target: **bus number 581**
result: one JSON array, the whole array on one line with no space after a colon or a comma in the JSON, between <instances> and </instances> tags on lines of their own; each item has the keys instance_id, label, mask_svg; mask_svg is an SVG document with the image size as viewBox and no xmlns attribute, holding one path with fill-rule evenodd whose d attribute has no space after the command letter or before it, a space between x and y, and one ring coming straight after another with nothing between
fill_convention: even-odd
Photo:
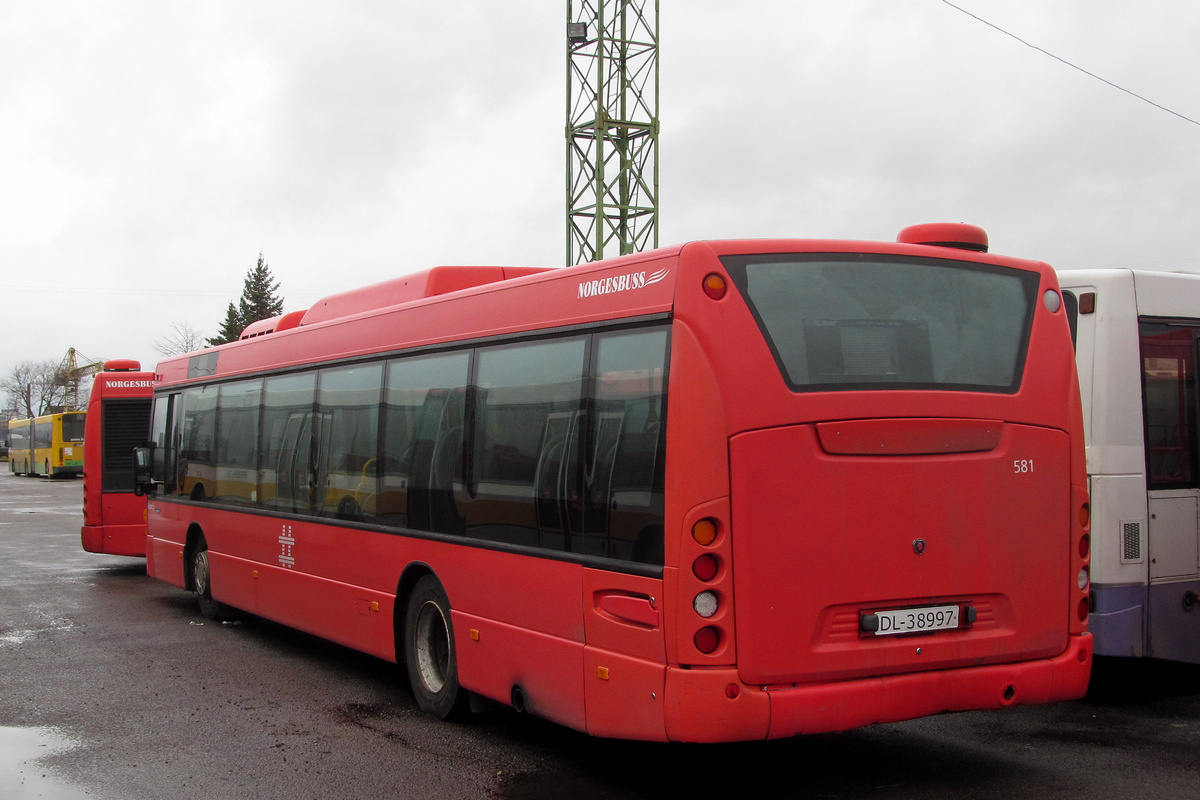
<instances>
[{"instance_id":1,"label":"bus number 581","mask_svg":"<svg viewBox=\"0 0 1200 800\"><path fill-rule=\"evenodd\" d=\"M1013 460L1015 474L1021 474L1032 473L1034 470L1034 462L1031 458L1030 460Z\"/></svg>"}]
</instances>

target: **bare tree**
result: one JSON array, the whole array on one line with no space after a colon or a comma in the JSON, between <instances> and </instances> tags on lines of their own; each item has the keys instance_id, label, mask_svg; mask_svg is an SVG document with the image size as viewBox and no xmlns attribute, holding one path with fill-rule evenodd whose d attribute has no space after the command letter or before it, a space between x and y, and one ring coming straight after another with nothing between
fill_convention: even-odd
<instances>
[{"instance_id":1,"label":"bare tree","mask_svg":"<svg viewBox=\"0 0 1200 800\"><path fill-rule=\"evenodd\" d=\"M172 323L170 334L154 341L153 346L158 353L165 356L182 355L205 347L205 340L202 334L187 321Z\"/></svg>"},{"instance_id":2,"label":"bare tree","mask_svg":"<svg viewBox=\"0 0 1200 800\"><path fill-rule=\"evenodd\" d=\"M26 360L16 365L4 379L0 381L0 389L8 394L8 408L15 410L17 418L32 417L47 413L54 407L63 405L65 388L59 379L59 363L55 361L34 362Z\"/></svg>"}]
</instances>

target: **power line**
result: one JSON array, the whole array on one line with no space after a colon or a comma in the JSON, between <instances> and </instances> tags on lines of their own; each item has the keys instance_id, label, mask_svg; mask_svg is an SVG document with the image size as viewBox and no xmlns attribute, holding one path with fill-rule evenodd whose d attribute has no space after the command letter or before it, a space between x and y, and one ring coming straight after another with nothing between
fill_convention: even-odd
<instances>
[{"instance_id":1,"label":"power line","mask_svg":"<svg viewBox=\"0 0 1200 800\"><path fill-rule=\"evenodd\" d=\"M1058 61L1063 64L1105 84L1194 125L1200 126L1200 122L1153 101L1085 69L1038 46L1033 44L987 20L947 0L940 0L945 4L1011 38Z\"/></svg>"},{"instance_id":2,"label":"power line","mask_svg":"<svg viewBox=\"0 0 1200 800\"><path fill-rule=\"evenodd\" d=\"M4 286L4 292L104 295L121 295L171 297L179 296L188 297L200 297L227 298L236 302L236 296L227 292L191 290L187 289L173 290L167 289L95 287L73 287L57 285L55 286ZM288 297L294 299L320 299L324 295L313 293L289 293Z\"/></svg>"},{"instance_id":3,"label":"power line","mask_svg":"<svg viewBox=\"0 0 1200 800\"><path fill-rule=\"evenodd\" d=\"M176 290L115 288L107 287L74 287L55 285L57 286L8 286L4 287L4 292L31 292L35 293L52 292L56 294L119 295L158 296L186 296L223 297L232 296L227 293L208 291Z\"/></svg>"}]
</instances>

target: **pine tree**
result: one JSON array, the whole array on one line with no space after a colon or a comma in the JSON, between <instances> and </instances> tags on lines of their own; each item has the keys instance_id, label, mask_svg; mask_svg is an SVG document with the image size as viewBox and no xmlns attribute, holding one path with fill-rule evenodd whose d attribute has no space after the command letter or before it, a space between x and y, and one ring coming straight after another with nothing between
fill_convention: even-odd
<instances>
[{"instance_id":1,"label":"pine tree","mask_svg":"<svg viewBox=\"0 0 1200 800\"><path fill-rule=\"evenodd\" d=\"M261 250L256 266L248 272L244 281L243 292L238 304L229 303L224 321L219 325L216 335L205 342L209 347L236 341L245 327L254 322L280 315L283 310L283 298L276 296L281 284L275 281Z\"/></svg>"},{"instance_id":2,"label":"pine tree","mask_svg":"<svg viewBox=\"0 0 1200 800\"><path fill-rule=\"evenodd\" d=\"M246 326L242 322L237 309L232 301L228 305L224 321L219 325L215 336L206 340L206 346L215 346L238 340L241 332Z\"/></svg>"},{"instance_id":3,"label":"pine tree","mask_svg":"<svg viewBox=\"0 0 1200 800\"><path fill-rule=\"evenodd\" d=\"M283 299L276 296L280 286L279 282L273 282L273 276L261 251L256 266L247 274L239 307L239 315L244 326L257 321L280 315L283 310Z\"/></svg>"}]
</instances>

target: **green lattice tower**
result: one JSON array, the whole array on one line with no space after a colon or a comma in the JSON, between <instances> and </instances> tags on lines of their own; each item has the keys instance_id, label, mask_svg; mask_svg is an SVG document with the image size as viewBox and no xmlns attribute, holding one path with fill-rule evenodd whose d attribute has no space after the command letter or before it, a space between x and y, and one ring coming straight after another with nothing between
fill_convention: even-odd
<instances>
[{"instance_id":1,"label":"green lattice tower","mask_svg":"<svg viewBox=\"0 0 1200 800\"><path fill-rule=\"evenodd\" d=\"M651 248L658 245L658 32L659 0L567 0L567 264L577 264Z\"/></svg>"}]
</instances>

